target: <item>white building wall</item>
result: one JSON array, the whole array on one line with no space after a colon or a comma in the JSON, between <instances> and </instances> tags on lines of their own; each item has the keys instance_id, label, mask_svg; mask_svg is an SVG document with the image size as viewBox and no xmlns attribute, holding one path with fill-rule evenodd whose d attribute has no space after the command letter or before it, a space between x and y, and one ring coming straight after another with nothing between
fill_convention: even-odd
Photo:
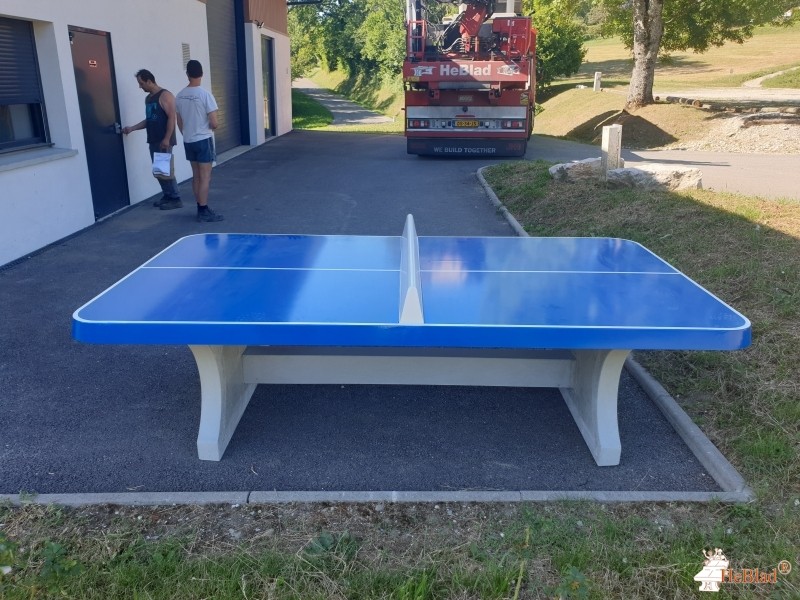
<instances>
[{"instance_id":1,"label":"white building wall","mask_svg":"<svg viewBox=\"0 0 800 600\"><path fill-rule=\"evenodd\" d=\"M15 259L94 223L94 216L86 162L82 151L83 139L67 30L47 21L34 22L34 35L39 59L43 93L53 148L14 152L0 155L0 203L4 216L0 223L0 265ZM22 1L3 4L2 11L7 16L24 16L11 10ZM75 102L67 103L66 96L75 97Z\"/></svg>"},{"instance_id":2,"label":"white building wall","mask_svg":"<svg viewBox=\"0 0 800 600\"><path fill-rule=\"evenodd\" d=\"M186 85L182 44L188 44L191 58L199 60L207 70L202 85L210 90L213 73L209 70L208 39L205 2L201 0L139 0L133 2L97 0L1 0L0 15L33 22L49 131L54 148L0 154L0 206L4 210L0 224L0 265L13 261L94 223L94 215L68 31L69 25L110 33L121 122L123 126L136 124L144 118L144 95L133 76L141 68L152 70L158 84L176 93ZM145 131L141 129L124 138L124 148L131 205L140 202L158 193L161 189L151 174ZM251 140L253 144L264 143L263 118L261 114L260 137L251 135L258 130L258 115L262 112L260 49L260 36L266 30L247 24L246 29ZM291 82L289 72L289 41L285 35L267 32L275 41L276 75L277 133L281 135L291 130ZM191 166L183 159L182 140L179 133L175 165L178 181L191 178Z\"/></svg>"},{"instance_id":3,"label":"white building wall","mask_svg":"<svg viewBox=\"0 0 800 600\"><path fill-rule=\"evenodd\" d=\"M259 145L265 142L265 123L263 107L264 97L261 45L263 36L272 39L275 65L273 65L275 104L275 133L277 137L292 130L291 93L290 44L288 36L254 24L245 24L245 40L247 59L247 83L250 102L248 115L250 139L252 145Z\"/></svg>"},{"instance_id":4,"label":"white building wall","mask_svg":"<svg viewBox=\"0 0 800 600\"><path fill-rule=\"evenodd\" d=\"M274 32L269 35L274 38L275 72L276 135L282 135L292 130L291 66L291 57L290 40L288 36Z\"/></svg>"},{"instance_id":5,"label":"white building wall","mask_svg":"<svg viewBox=\"0 0 800 600\"><path fill-rule=\"evenodd\" d=\"M249 138L252 145L258 145L265 142L265 122L262 109L264 98L262 80L261 36L259 27L249 22L245 27L245 33L247 80L248 96L251 100L248 121Z\"/></svg>"}]
</instances>

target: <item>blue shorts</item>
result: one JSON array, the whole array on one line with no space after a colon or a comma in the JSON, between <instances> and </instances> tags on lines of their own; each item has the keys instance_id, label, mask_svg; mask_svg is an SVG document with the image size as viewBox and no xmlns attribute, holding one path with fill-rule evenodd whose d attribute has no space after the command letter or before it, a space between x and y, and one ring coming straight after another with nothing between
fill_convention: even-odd
<instances>
[{"instance_id":1,"label":"blue shorts","mask_svg":"<svg viewBox=\"0 0 800 600\"><path fill-rule=\"evenodd\" d=\"M216 159L213 138L210 137L205 139L188 143L184 142L184 146L186 158L189 162L206 163L213 163Z\"/></svg>"}]
</instances>

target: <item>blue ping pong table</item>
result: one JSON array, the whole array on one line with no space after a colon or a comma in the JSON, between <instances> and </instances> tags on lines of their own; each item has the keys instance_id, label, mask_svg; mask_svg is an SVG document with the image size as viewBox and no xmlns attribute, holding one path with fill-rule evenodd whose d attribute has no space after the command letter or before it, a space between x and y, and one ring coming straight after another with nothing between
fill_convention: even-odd
<instances>
[{"instance_id":1,"label":"blue ping pong table","mask_svg":"<svg viewBox=\"0 0 800 600\"><path fill-rule=\"evenodd\" d=\"M114 344L188 344L197 362L201 386L201 414L197 444L199 459L219 461L258 383L461 385L465 386L558 387L598 466L619 465L621 445L617 422L617 393L623 363L632 350L734 350L750 345L750 321L638 243L614 238L418 237L410 214L402 236L199 234L180 239L73 313L73 337L84 342Z\"/></svg>"}]
</instances>

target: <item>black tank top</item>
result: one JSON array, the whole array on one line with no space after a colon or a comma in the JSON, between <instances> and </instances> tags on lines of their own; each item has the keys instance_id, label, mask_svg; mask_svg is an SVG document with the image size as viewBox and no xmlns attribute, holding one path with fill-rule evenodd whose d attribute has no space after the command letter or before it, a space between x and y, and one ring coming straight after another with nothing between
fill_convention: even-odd
<instances>
[{"instance_id":1,"label":"black tank top","mask_svg":"<svg viewBox=\"0 0 800 600\"><path fill-rule=\"evenodd\" d=\"M161 89L156 94L147 96L145 100L146 110L146 122L147 142L150 144L159 144L163 139L166 131L168 120L168 116L159 103L160 95L167 90ZM171 146L176 146L176 135L174 129L170 141Z\"/></svg>"}]
</instances>

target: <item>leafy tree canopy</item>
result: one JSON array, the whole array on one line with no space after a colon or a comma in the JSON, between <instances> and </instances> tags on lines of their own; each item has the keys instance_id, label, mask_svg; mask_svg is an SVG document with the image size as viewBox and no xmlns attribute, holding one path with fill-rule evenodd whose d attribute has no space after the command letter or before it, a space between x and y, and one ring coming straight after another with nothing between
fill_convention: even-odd
<instances>
[{"instance_id":1,"label":"leafy tree canopy","mask_svg":"<svg viewBox=\"0 0 800 600\"><path fill-rule=\"evenodd\" d=\"M523 0L523 13L533 15L533 24L537 31L537 85L544 88L557 78L570 76L578 72L586 53L583 43L585 28L576 18L583 3L577 0Z\"/></svg>"},{"instance_id":2,"label":"leafy tree canopy","mask_svg":"<svg viewBox=\"0 0 800 600\"><path fill-rule=\"evenodd\" d=\"M364 58L374 63L384 78L389 79L396 76L401 72L405 51L406 37L404 4L399 0L366 0L367 15L357 30L358 40L361 46L361 53Z\"/></svg>"},{"instance_id":3,"label":"leafy tree canopy","mask_svg":"<svg viewBox=\"0 0 800 600\"><path fill-rule=\"evenodd\" d=\"M742 43L751 36L756 26L772 22L786 23L791 20L782 16L798 4L798 0L663 0L663 33L659 50L665 53L690 50L704 52L712 46L721 46L728 42ZM628 48L633 47L634 29L632 25L632 12L633 2L629 0L596 0L597 4L606 11L602 29L603 33L609 35L619 35Z\"/></svg>"},{"instance_id":4,"label":"leafy tree canopy","mask_svg":"<svg viewBox=\"0 0 800 600\"><path fill-rule=\"evenodd\" d=\"M349 75L363 74L379 75L385 80L399 80L405 51L405 0L322 0L321 4L291 7L289 11L289 31L292 59L292 77L298 77L319 66L332 70L343 70ZM537 73L539 86L547 85L556 78L569 76L577 72L585 54L583 47L584 27L575 17L587 9L587 0L523 0L523 13L533 14L534 26L538 29L537 48ZM458 14L457 4L430 0L426 4L428 18L438 22L443 14Z\"/></svg>"}]
</instances>

